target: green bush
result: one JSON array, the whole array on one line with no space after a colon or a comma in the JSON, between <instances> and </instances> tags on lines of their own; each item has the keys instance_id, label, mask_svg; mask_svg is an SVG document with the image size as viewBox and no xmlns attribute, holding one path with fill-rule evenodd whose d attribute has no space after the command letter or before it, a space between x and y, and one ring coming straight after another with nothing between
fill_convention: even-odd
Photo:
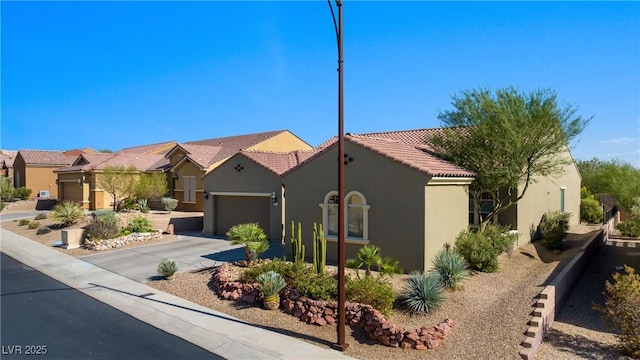
<instances>
[{"instance_id":1,"label":"green bush","mask_svg":"<svg viewBox=\"0 0 640 360\"><path fill-rule=\"evenodd\" d=\"M390 276L394 274L400 274L405 273L403 269L400 265L399 261L394 259L391 257L383 257L378 266L378 270L381 276L384 275L388 275Z\"/></svg>"},{"instance_id":2,"label":"green bush","mask_svg":"<svg viewBox=\"0 0 640 360\"><path fill-rule=\"evenodd\" d=\"M164 209L170 213L172 211L176 208L178 204L178 200L176 199L165 197L161 199L161 201L164 207Z\"/></svg>"},{"instance_id":3,"label":"green bush","mask_svg":"<svg viewBox=\"0 0 640 360\"><path fill-rule=\"evenodd\" d=\"M157 274L166 277L170 277L174 275L178 270L178 265L176 261L172 259L168 259L164 258L159 264L157 268Z\"/></svg>"},{"instance_id":4,"label":"green bush","mask_svg":"<svg viewBox=\"0 0 640 360\"><path fill-rule=\"evenodd\" d=\"M629 266L624 266L624 273L618 273L614 274L614 283L606 282L605 286L606 292L606 298L604 306L600 305L593 307L601 312L604 324L618 331L617 336L621 342L621 350L626 354L634 358L640 359L640 274L635 274L635 270Z\"/></svg>"},{"instance_id":5,"label":"green bush","mask_svg":"<svg viewBox=\"0 0 640 360\"><path fill-rule=\"evenodd\" d=\"M52 232L52 229L48 227L45 226L38 229L36 234L39 235L47 234L48 233Z\"/></svg>"},{"instance_id":6,"label":"green bush","mask_svg":"<svg viewBox=\"0 0 640 360\"><path fill-rule=\"evenodd\" d=\"M27 200L31 194L32 192L32 190L24 187L18 187L20 188L15 188L14 191L13 196L22 200Z\"/></svg>"},{"instance_id":7,"label":"green bush","mask_svg":"<svg viewBox=\"0 0 640 360\"><path fill-rule=\"evenodd\" d=\"M592 224L602 223L603 219L603 211L602 207L600 203L597 199L591 198L585 198L581 199L580 212L581 221Z\"/></svg>"},{"instance_id":8,"label":"green bush","mask_svg":"<svg viewBox=\"0 0 640 360\"><path fill-rule=\"evenodd\" d=\"M36 229L40 227L40 223L37 221L33 221L28 224L28 228L31 229Z\"/></svg>"},{"instance_id":9,"label":"green bush","mask_svg":"<svg viewBox=\"0 0 640 360\"><path fill-rule=\"evenodd\" d=\"M640 216L634 216L629 217L629 218L623 222L619 223L616 227L622 234L623 236L634 237L640 237Z\"/></svg>"},{"instance_id":10,"label":"green bush","mask_svg":"<svg viewBox=\"0 0 640 360\"><path fill-rule=\"evenodd\" d=\"M498 271L498 256L512 247L518 236L517 233L509 233L508 228L497 225L489 225L481 232L462 231L455 240L455 249L466 261L471 268L483 272L494 272Z\"/></svg>"},{"instance_id":11,"label":"green bush","mask_svg":"<svg viewBox=\"0 0 640 360\"><path fill-rule=\"evenodd\" d=\"M43 220L48 218L48 215L45 213L41 213L37 214L34 218L34 220Z\"/></svg>"},{"instance_id":12,"label":"green bush","mask_svg":"<svg viewBox=\"0 0 640 360\"><path fill-rule=\"evenodd\" d=\"M348 301L353 302L357 302L370 305L385 315L389 315L392 310L396 295L390 283L384 277L366 276L365 277L352 279L348 278L345 285L345 295Z\"/></svg>"},{"instance_id":13,"label":"green bush","mask_svg":"<svg viewBox=\"0 0 640 360\"><path fill-rule=\"evenodd\" d=\"M132 233L140 233L153 232L154 230L153 225L150 219L145 216L135 216L131 221L127 227Z\"/></svg>"},{"instance_id":14,"label":"green bush","mask_svg":"<svg viewBox=\"0 0 640 360\"><path fill-rule=\"evenodd\" d=\"M261 255L269 249L270 245L267 241L260 241L256 242L251 242L246 245L250 250L251 252L251 258L254 259L259 259Z\"/></svg>"},{"instance_id":15,"label":"green bush","mask_svg":"<svg viewBox=\"0 0 640 360\"><path fill-rule=\"evenodd\" d=\"M415 271L410 274L409 281L400 297L402 303L410 313L429 313L441 305L444 300L443 292L443 288L438 275L434 273L422 273Z\"/></svg>"},{"instance_id":16,"label":"green bush","mask_svg":"<svg viewBox=\"0 0 640 360\"><path fill-rule=\"evenodd\" d=\"M258 275L265 272L274 271L279 273L284 276L288 284L293 285L301 278L309 277L316 272L309 266L303 263L291 263L277 258L270 261L262 262L243 271L241 275L241 280L248 283L255 282Z\"/></svg>"},{"instance_id":17,"label":"green bush","mask_svg":"<svg viewBox=\"0 0 640 360\"><path fill-rule=\"evenodd\" d=\"M310 298L318 300L333 300L337 298L337 290L338 286L337 279L324 273L317 273L316 274L312 267L312 272L309 276L297 277L292 285L299 290L301 294Z\"/></svg>"},{"instance_id":18,"label":"green bush","mask_svg":"<svg viewBox=\"0 0 640 360\"><path fill-rule=\"evenodd\" d=\"M554 250L561 250L565 248L564 241L566 233L569 229L569 222L571 215L570 213L555 211L545 213L539 226L543 241L548 248Z\"/></svg>"},{"instance_id":19,"label":"green bush","mask_svg":"<svg viewBox=\"0 0 640 360\"><path fill-rule=\"evenodd\" d=\"M55 221L59 221L65 226L69 226L81 219L84 215L83 209L77 204L73 202L66 201L62 203L55 206L53 210L49 215L50 218Z\"/></svg>"},{"instance_id":20,"label":"green bush","mask_svg":"<svg viewBox=\"0 0 640 360\"><path fill-rule=\"evenodd\" d=\"M433 261L434 270L436 274L438 274L440 281L444 288L455 289L459 288L469 277L469 273L467 269L467 264L463 257L458 252L446 248L437 253Z\"/></svg>"},{"instance_id":21,"label":"green bush","mask_svg":"<svg viewBox=\"0 0 640 360\"><path fill-rule=\"evenodd\" d=\"M32 221L28 219L20 219L18 223L19 227L20 226L30 225L28 224Z\"/></svg>"},{"instance_id":22,"label":"green bush","mask_svg":"<svg viewBox=\"0 0 640 360\"><path fill-rule=\"evenodd\" d=\"M101 218L97 217L92 219L90 223L84 227L85 237L93 241L104 239L111 239L117 237L120 229L119 229L117 221L114 222L107 218L107 221L103 221Z\"/></svg>"},{"instance_id":23,"label":"green bush","mask_svg":"<svg viewBox=\"0 0 640 360\"><path fill-rule=\"evenodd\" d=\"M14 197L14 189L10 179L9 178L4 176L0 176L0 199L4 201L12 201Z\"/></svg>"}]
</instances>

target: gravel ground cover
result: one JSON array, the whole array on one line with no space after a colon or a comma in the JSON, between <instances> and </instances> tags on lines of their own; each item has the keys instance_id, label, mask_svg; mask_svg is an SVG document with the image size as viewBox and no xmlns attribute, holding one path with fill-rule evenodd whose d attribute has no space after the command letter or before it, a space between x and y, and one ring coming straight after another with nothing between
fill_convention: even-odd
<instances>
[{"instance_id":1,"label":"gravel ground cover","mask_svg":"<svg viewBox=\"0 0 640 360\"><path fill-rule=\"evenodd\" d=\"M411 316L396 310L389 318L394 324L410 328L436 324L446 318L453 318L457 325L439 348L425 351L393 349L374 343L357 331L347 330L347 355L360 359L517 359L520 348L536 296L542 288L572 257L597 227L591 226L576 226L571 228L567 243L570 248L562 252L552 252L536 243L526 245L500 257L500 272L492 274L474 273L461 290L447 293L444 305L427 316ZM593 298L593 293L601 293L604 282L611 272L599 275L596 281L591 281L590 269L578 285L536 356L540 359L626 359L618 354L614 347L615 337L602 324L596 313L589 311L591 302L601 302L603 297ZM198 271L177 274L175 279L149 282L150 286L236 317L256 325L319 345L329 347L336 339L336 326L314 326L305 324L294 317L278 311L267 311L255 306L218 299L210 288L211 270L204 268ZM36 235L36 231L10 221L2 223L2 227L48 246L61 239L60 230L44 235ZM149 215L157 228L166 229L170 216L166 213L152 211ZM9 205L2 213L8 213L33 210L35 203L27 201ZM81 256L95 253L85 249L59 250L72 256ZM398 275L393 278L394 289L400 290L406 282L407 275ZM127 245L131 247L175 240L176 236L165 235L161 240ZM172 212L171 217L191 216L194 214ZM50 220L40 220L42 225L50 225ZM85 226L82 222L73 227Z\"/></svg>"}]
</instances>

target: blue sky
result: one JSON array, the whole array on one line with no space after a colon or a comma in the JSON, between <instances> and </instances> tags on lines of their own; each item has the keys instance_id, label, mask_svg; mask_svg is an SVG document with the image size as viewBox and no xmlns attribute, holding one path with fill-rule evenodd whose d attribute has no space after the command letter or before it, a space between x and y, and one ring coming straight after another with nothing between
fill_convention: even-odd
<instances>
[{"instance_id":1,"label":"blue sky","mask_svg":"<svg viewBox=\"0 0 640 360\"><path fill-rule=\"evenodd\" d=\"M326 1L278 2L0 2L1 22L1 149L64 149L87 147L116 150L120 148L172 140L186 141L287 128L314 146L337 134L337 48L331 15ZM451 108L451 96L465 89L515 87L525 92L541 88L554 88L561 103L573 104L584 118L593 116L592 123L572 145L575 159L620 159L640 167L640 2L344 2L345 109L345 131L357 133L439 127L438 112Z\"/></svg>"}]
</instances>

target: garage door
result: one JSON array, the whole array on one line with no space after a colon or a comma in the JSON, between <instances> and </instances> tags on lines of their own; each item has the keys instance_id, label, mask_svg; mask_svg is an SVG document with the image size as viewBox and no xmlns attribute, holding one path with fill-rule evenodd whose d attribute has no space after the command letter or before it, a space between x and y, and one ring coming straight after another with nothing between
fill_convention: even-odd
<instances>
[{"instance_id":1,"label":"garage door","mask_svg":"<svg viewBox=\"0 0 640 360\"><path fill-rule=\"evenodd\" d=\"M215 225L215 235L221 236L225 236L227 231L234 225L238 224L258 222L266 234L270 234L270 223L269 219L270 205L270 197L238 196L216 196Z\"/></svg>"},{"instance_id":2,"label":"garage door","mask_svg":"<svg viewBox=\"0 0 640 360\"><path fill-rule=\"evenodd\" d=\"M74 202L81 203L83 199L82 198L83 194L82 187L78 183L74 181L75 182L63 182L62 190L63 192L61 198L64 201L70 201Z\"/></svg>"}]
</instances>

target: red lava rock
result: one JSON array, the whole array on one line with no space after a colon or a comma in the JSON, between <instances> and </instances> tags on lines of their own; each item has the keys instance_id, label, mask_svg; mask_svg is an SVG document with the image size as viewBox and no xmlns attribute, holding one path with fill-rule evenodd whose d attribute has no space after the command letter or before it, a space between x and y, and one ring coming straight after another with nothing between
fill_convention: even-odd
<instances>
[{"instance_id":1,"label":"red lava rock","mask_svg":"<svg viewBox=\"0 0 640 360\"><path fill-rule=\"evenodd\" d=\"M331 325L335 324L336 321L334 317L326 314L324 318L327 324Z\"/></svg>"},{"instance_id":2,"label":"red lava rock","mask_svg":"<svg viewBox=\"0 0 640 360\"><path fill-rule=\"evenodd\" d=\"M428 347L423 344L425 343L420 343L422 342L416 344L415 349L420 350L426 350L427 348Z\"/></svg>"},{"instance_id":3,"label":"red lava rock","mask_svg":"<svg viewBox=\"0 0 640 360\"><path fill-rule=\"evenodd\" d=\"M314 323L315 325L322 326L327 325L327 321L322 317L320 318L315 320Z\"/></svg>"},{"instance_id":4,"label":"red lava rock","mask_svg":"<svg viewBox=\"0 0 640 360\"><path fill-rule=\"evenodd\" d=\"M408 341L403 341L400 343L400 347L403 349L408 349L412 348L413 345Z\"/></svg>"}]
</instances>

